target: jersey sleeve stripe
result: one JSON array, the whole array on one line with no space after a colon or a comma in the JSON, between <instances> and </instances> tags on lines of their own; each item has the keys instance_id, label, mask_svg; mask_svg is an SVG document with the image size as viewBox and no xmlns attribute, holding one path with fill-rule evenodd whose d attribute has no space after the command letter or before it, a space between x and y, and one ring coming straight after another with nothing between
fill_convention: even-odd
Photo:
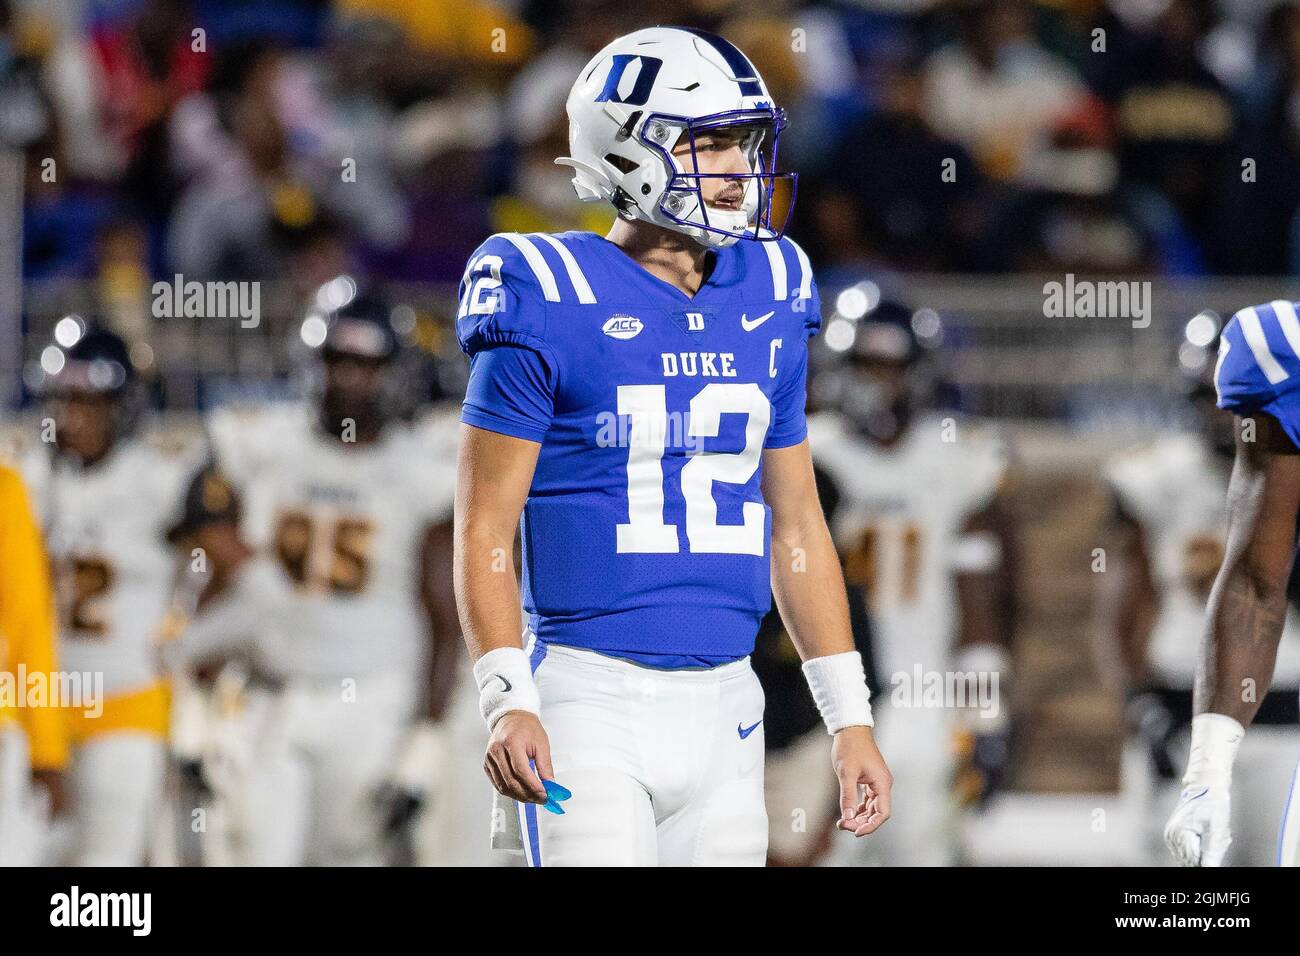
<instances>
[{"instance_id":1,"label":"jersey sleeve stripe","mask_svg":"<svg viewBox=\"0 0 1300 956\"><path fill-rule=\"evenodd\" d=\"M767 255L771 267L773 283L773 297L777 300L786 300L788 294L786 261L780 247L780 243L776 241L766 241L761 243Z\"/></svg>"},{"instance_id":2,"label":"jersey sleeve stripe","mask_svg":"<svg viewBox=\"0 0 1300 956\"><path fill-rule=\"evenodd\" d=\"M1300 318L1298 320L1294 302L1285 300L1275 300L1270 304L1279 322L1280 327L1289 346L1297 359L1300 360Z\"/></svg>"},{"instance_id":3,"label":"jersey sleeve stripe","mask_svg":"<svg viewBox=\"0 0 1300 956\"><path fill-rule=\"evenodd\" d=\"M1276 384L1290 377L1271 352L1258 313L1254 307L1249 307L1238 313L1237 318L1244 338L1253 355L1258 366L1271 384Z\"/></svg>"},{"instance_id":4,"label":"jersey sleeve stripe","mask_svg":"<svg viewBox=\"0 0 1300 956\"><path fill-rule=\"evenodd\" d=\"M528 237L542 239L555 250L562 260L567 274L581 304L595 304L597 300L585 276L572 253L561 241L552 235L545 233L535 233Z\"/></svg>"},{"instance_id":5,"label":"jersey sleeve stripe","mask_svg":"<svg viewBox=\"0 0 1300 956\"><path fill-rule=\"evenodd\" d=\"M804 251L797 243L789 241L795 252L801 269L799 289L799 298L804 300L811 299L812 268L808 257Z\"/></svg>"},{"instance_id":6,"label":"jersey sleeve stripe","mask_svg":"<svg viewBox=\"0 0 1300 956\"><path fill-rule=\"evenodd\" d=\"M530 239L517 233L501 233L500 236L508 241L520 251L539 282L546 302L561 302L555 277L539 250Z\"/></svg>"}]
</instances>

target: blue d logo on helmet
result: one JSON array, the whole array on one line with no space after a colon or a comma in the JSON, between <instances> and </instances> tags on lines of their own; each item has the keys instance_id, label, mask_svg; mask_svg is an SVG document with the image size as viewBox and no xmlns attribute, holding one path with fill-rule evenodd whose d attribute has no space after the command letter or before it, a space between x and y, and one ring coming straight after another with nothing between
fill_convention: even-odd
<instances>
[{"instance_id":1,"label":"blue d logo on helmet","mask_svg":"<svg viewBox=\"0 0 1300 956\"><path fill-rule=\"evenodd\" d=\"M645 221L689 236L707 247L725 247L741 239L776 240L784 232L784 222L772 223L774 193L779 183L787 183L791 208L797 176L777 171L777 141L786 116L774 103L756 69L739 49L721 37L688 28L657 27L634 32L609 44L583 68L565 104L570 121L570 155L555 162L574 168L573 184L580 200L612 203L623 217ZM696 138L724 131L736 138L748 166L745 172L700 173ZM708 205L701 186L708 178L742 183L743 193L735 209ZM690 145L689 164L673 153L683 144Z\"/></svg>"},{"instance_id":2,"label":"blue d logo on helmet","mask_svg":"<svg viewBox=\"0 0 1300 956\"><path fill-rule=\"evenodd\" d=\"M604 87L597 97L597 103L610 101L632 105L644 105L648 99L656 77L664 62L658 58L626 54L618 54L613 57L613 62ZM639 62L639 70L636 74L635 83L626 96L619 95L618 89L629 65L634 62Z\"/></svg>"}]
</instances>

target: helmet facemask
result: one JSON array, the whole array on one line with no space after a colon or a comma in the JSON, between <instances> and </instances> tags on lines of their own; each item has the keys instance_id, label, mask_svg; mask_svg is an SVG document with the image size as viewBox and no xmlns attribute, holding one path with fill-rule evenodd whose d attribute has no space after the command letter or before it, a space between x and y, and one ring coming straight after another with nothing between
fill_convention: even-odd
<instances>
[{"instance_id":1,"label":"helmet facemask","mask_svg":"<svg viewBox=\"0 0 1300 956\"><path fill-rule=\"evenodd\" d=\"M647 116L636 135L663 163L667 180L656 205L649 211L653 222L690 235L706 247L725 247L741 239L777 239L783 233L794 198L795 174L775 172L779 134L783 124L783 111L768 109L734 111L696 119L658 114ZM745 172L701 172L704 143L712 134L725 134L739 137L739 145L746 162ZM772 222L774 194L778 180L791 183L791 194L785 218L775 228ZM716 196L729 194L725 184L715 193L706 180L740 184L730 207L717 204ZM706 203L706 193L714 194L715 204Z\"/></svg>"}]
</instances>

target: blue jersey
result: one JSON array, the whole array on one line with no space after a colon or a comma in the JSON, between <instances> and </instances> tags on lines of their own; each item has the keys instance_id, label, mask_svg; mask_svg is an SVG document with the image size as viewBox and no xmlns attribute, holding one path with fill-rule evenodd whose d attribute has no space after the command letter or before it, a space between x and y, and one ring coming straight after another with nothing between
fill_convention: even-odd
<instances>
[{"instance_id":1,"label":"blue jersey","mask_svg":"<svg viewBox=\"0 0 1300 956\"><path fill-rule=\"evenodd\" d=\"M608 240L589 232L500 235L491 236L472 257L462 283L457 328L461 346L471 357L471 373L461 420L477 427L537 442L542 446L521 523L523 603L537 638L664 667L715 665L750 654L760 621L770 607L770 513L761 493L762 450L796 445L805 439L807 339L820 328L819 301L807 256L791 241L743 241L716 251L713 270L694 297L653 276Z\"/></svg>"},{"instance_id":2,"label":"blue jersey","mask_svg":"<svg viewBox=\"0 0 1300 956\"><path fill-rule=\"evenodd\" d=\"M1295 302L1278 300L1270 303L1243 309L1234 315L1222 333L1215 376L1219 407L1244 415L1254 412L1264 412L1276 418L1293 442L1300 446L1300 323Z\"/></svg>"}]
</instances>

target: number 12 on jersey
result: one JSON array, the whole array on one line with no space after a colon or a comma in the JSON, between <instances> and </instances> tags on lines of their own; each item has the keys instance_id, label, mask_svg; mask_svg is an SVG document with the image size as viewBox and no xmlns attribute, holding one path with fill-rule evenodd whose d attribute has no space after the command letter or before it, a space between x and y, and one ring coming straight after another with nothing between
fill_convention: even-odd
<instances>
[{"instance_id":1,"label":"number 12 on jersey","mask_svg":"<svg viewBox=\"0 0 1300 956\"><path fill-rule=\"evenodd\" d=\"M771 403L756 383L709 383L691 399L686 434L695 439L718 437L723 413L746 414L744 449L735 453L697 452L681 469L680 481L685 507L686 536L691 553L765 554L765 508L760 502L743 502L741 525L719 525L713 482L745 485L755 475L771 416ZM679 547L678 525L664 523L665 494L662 461L666 450L669 427L665 385L620 385L617 390L617 413L630 419L628 438L627 488L629 522L617 524L617 553L678 553Z\"/></svg>"}]
</instances>

